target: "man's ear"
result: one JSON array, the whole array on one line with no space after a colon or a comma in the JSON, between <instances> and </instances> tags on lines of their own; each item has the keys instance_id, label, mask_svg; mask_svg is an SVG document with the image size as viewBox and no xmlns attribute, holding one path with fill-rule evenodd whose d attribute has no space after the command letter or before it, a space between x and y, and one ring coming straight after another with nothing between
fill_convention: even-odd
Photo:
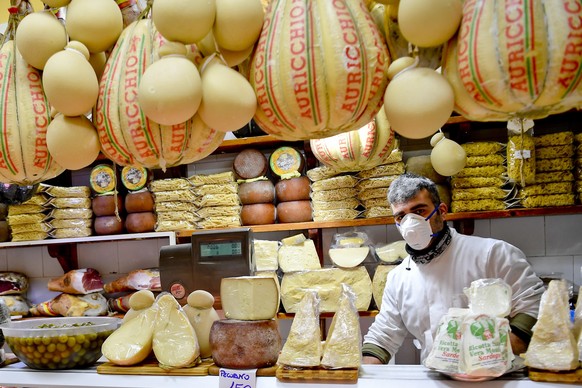
<instances>
[{"instance_id":1,"label":"man's ear","mask_svg":"<svg viewBox=\"0 0 582 388\"><path fill-rule=\"evenodd\" d=\"M448 211L448 206L443 202L441 202L438 207L439 211L439 214L442 216L446 215Z\"/></svg>"}]
</instances>

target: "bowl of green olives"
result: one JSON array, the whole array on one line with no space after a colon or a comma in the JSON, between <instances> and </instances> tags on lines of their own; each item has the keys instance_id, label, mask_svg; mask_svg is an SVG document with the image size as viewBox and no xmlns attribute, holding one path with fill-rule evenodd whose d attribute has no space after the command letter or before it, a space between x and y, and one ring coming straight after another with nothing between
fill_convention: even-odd
<instances>
[{"instance_id":1,"label":"bowl of green olives","mask_svg":"<svg viewBox=\"0 0 582 388\"><path fill-rule=\"evenodd\" d=\"M5 337L6 343L17 357L30 368L48 370L84 368L92 365L102 356L101 349L102 344L113 331L119 327L121 320L113 317L56 317L54 318L30 319L19 321L13 321L0 326Z\"/></svg>"}]
</instances>

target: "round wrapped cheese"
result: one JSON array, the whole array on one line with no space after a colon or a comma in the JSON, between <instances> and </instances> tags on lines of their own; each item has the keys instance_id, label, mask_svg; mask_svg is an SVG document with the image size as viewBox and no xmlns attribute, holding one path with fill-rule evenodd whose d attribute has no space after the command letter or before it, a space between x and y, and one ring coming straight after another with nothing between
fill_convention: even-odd
<instances>
[{"instance_id":1,"label":"round wrapped cheese","mask_svg":"<svg viewBox=\"0 0 582 388\"><path fill-rule=\"evenodd\" d=\"M275 365L282 345L282 341L278 329L277 320L244 321L231 319L217 320L212 325L209 338L212 351L212 357L216 365L223 368L244 369L253 369Z\"/></svg>"},{"instance_id":2,"label":"round wrapped cheese","mask_svg":"<svg viewBox=\"0 0 582 388\"><path fill-rule=\"evenodd\" d=\"M237 176L243 179L253 179L265 175L268 168L268 163L266 158L261 151L254 149L245 149L236 156L233 162L233 169Z\"/></svg>"},{"instance_id":3,"label":"round wrapped cheese","mask_svg":"<svg viewBox=\"0 0 582 388\"><path fill-rule=\"evenodd\" d=\"M258 225L271 224L275 223L276 219L276 208L274 204L270 203L261 203L257 204L243 205L241 212L241 220L243 225Z\"/></svg>"},{"instance_id":4,"label":"round wrapped cheese","mask_svg":"<svg viewBox=\"0 0 582 388\"><path fill-rule=\"evenodd\" d=\"M275 198L275 188L273 184L270 180L261 180L263 181L245 182L239 185L238 189L238 193L240 200L243 205L263 203L273 203Z\"/></svg>"},{"instance_id":5,"label":"round wrapped cheese","mask_svg":"<svg viewBox=\"0 0 582 388\"><path fill-rule=\"evenodd\" d=\"M294 201L282 202L277 205L277 217L278 221L282 223L303 222L311 221L313 219L311 201L307 200L303 200L299 201Z\"/></svg>"},{"instance_id":6,"label":"round wrapped cheese","mask_svg":"<svg viewBox=\"0 0 582 388\"><path fill-rule=\"evenodd\" d=\"M278 202L283 202L305 200L310 200L310 190L311 188L309 178L304 176L288 179L284 179L278 182L275 186L276 197Z\"/></svg>"}]
</instances>

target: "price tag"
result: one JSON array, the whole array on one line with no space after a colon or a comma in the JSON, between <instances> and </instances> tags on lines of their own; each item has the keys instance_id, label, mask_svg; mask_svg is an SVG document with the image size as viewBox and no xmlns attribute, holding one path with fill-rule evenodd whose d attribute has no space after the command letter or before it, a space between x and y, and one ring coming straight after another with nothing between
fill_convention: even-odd
<instances>
[{"instance_id":1,"label":"price tag","mask_svg":"<svg viewBox=\"0 0 582 388\"><path fill-rule=\"evenodd\" d=\"M531 150L515 150L514 153L514 158L517 159L527 159L531 158Z\"/></svg>"},{"instance_id":2,"label":"price tag","mask_svg":"<svg viewBox=\"0 0 582 388\"><path fill-rule=\"evenodd\" d=\"M219 371L219 388L256 388L256 369L243 370L222 368Z\"/></svg>"}]
</instances>

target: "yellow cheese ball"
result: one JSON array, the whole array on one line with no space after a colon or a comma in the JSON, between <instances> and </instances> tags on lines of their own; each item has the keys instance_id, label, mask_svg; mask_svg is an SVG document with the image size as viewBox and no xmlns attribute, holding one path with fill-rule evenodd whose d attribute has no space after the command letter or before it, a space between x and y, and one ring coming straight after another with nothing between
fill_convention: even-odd
<instances>
[{"instance_id":1,"label":"yellow cheese ball","mask_svg":"<svg viewBox=\"0 0 582 388\"><path fill-rule=\"evenodd\" d=\"M462 0L406 0L399 2L398 11L398 22L402 35L411 43L420 47L432 47L441 45L448 41L456 32L460 24L462 15Z\"/></svg>"},{"instance_id":2,"label":"yellow cheese ball","mask_svg":"<svg viewBox=\"0 0 582 388\"><path fill-rule=\"evenodd\" d=\"M242 51L253 45L258 40L262 27L264 19L264 11L260 0L216 0L216 18L213 30L214 36L219 46L225 49L233 51Z\"/></svg>"},{"instance_id":3,"label":"yellow cheese ball","mask_svg":"<svg viewBox=\"0 0 582 388\"><path fill-rule=\"evenodd\" d=\"M138 88L138 97L139 105L149 119L163 125L173 125L182 123L193 117L199 108L202 96L201 81L198 70L194 64L184 56L174 55L165 56L148 67L143 75Z\"/></svg>"},{"instance_id":4,"label":"yellow cheese ball","mask_svg":"<svg viewBox=\"0 0 582 388\"><path fill-rule=\"evenodd\" d=\"M66 20L66 30L71 40L77 40L85 44L91 53L103 52L115 44L123 29L123 19L122 14L116 2L111 0L72 0L67 7Z\"/></svg>"},{"instance_id":5,"label":"yellow cheese ball","mask_svg":"<svg viewBox=\"0 0 582 388\"><path fill-rule=\"evenodd\" d=\"M28 14L18 25L15 36L15 44L25 61L30 65L42 71L48 59L54 54L64 49L67 43L67 34L64 26L50 11L41 11Z\"/></svg>"},{"instance_id":6,"label":"yellow cheese ball","mask_svg":"<svg viewBox=\"0 0 582 388\"><path fill-rule=\"evenodd\" d=\"M156 0L152 6L152 18L156 28L164 38L170 41L180 42L184 44L193 44L204 38L212 28L215 20L216 10L216 5L215 0Z\"/></svg>"},{"instance_id":7,"label":"yellow cheese ball","mask_svg":"<svg viewBox=\"0 0 582 388\"><path fill-rule=\"evenodd\" d=\"M454 95L452 87L442 75L429 68L414 68L402 72L389 83L384 96L384 107L388 121L394 131L407 138L414 139L424 138L433 134L445 124L453 111L454 103Z\"/></svg>"},{"instance_id":8,"label":"yellow cheese ball","mask_svg":"<svg viewBox=\"0 0 582 388\"><path fill-rule=\"evenodd\" d=\"M67 169L72 170L77 170L86 167L96 160L100 151L100 144L97 132L91 121L84 116L79 116L71 117L58 114L49 125L47 129L46 139L48 151L58 164Z\"/></svg>"},{"instance_id":9,"label":"yellow cheese ball","mask_svg":"<svg viewBox=\"0 0 582 388\"><path fill-rule=\"evenodd\" d=\"M253 88L245 77L233 69L223 64L218 59L214 59L203 64L201 77L202 81L202 101L200 105L198 113L205 124L214 129L224 132L236 130L247 124L253 118L257 105L256 96Z\"/></svg>"},{"instance_id":10,"label":"yellow cheese ball","mask_svg":"<svg viewBox=\"0 0 582 388\"><path fill-rule=\"evenodd\" d=\"M67 6L71 1L72 0L43 0L43 3L47 5L52 8L59 8Z\"/></svg>"}]
</instances>

